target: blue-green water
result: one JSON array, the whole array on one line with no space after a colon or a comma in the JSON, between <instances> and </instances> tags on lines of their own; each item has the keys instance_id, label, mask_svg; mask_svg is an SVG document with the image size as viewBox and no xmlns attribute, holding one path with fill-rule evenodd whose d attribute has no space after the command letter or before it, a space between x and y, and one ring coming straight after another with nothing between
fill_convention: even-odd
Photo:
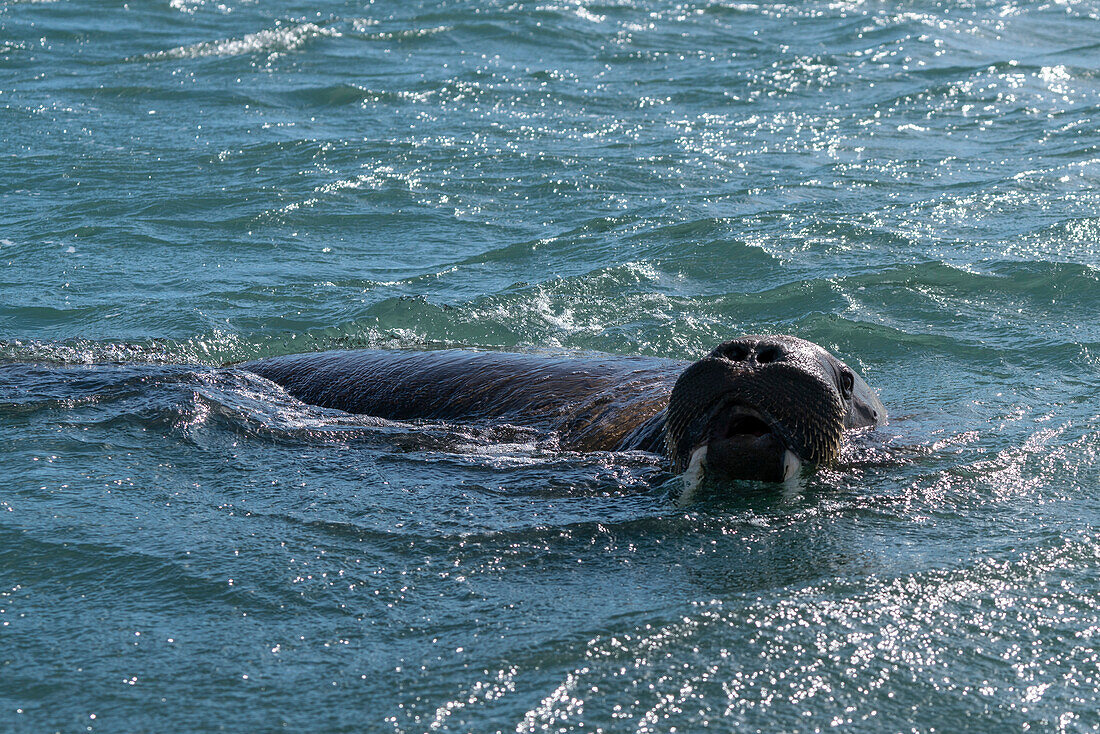
<instances>
[{"instance_id":1,"label":"blue-green water","mask_svg":"<svg viewBox=\"0 0 1100 734\"><path fill-rule=\"evenodd\" d=\"M1073 0L718 2L351 2L167 0L0 3L0 731L703 731L1076 731L1100 729L1100 254L1100 4ZM516 350L589 350L690 359L740 332L792 332L838 352L878 387L892 423L796 487L677 507L655 456L560 453L550 437L520 427L387 424L301 405L268 383L223 365L255 357L327 348L468 346Z\"/></svg>"}]
</instances>

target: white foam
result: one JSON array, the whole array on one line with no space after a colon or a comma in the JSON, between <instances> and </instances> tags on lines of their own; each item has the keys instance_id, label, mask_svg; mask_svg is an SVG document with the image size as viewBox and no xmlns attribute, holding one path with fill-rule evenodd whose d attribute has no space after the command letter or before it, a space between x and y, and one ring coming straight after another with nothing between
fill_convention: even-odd
<instances>
[{"instance_id":1,"label":"white foam","mask_svg":"<svg viewBox=\"0 0 1100 734\"><path fill-rule=\"evenodd\" d=\"M275 55L296 50L309 40L320 36L337 37L341 34L335 30L321 27L313 23L281 26L246 35L238 39L225 39L184 46L146 55L146 58L159 59L176 59L218 56L232 56L266 52L271 55Z\"/></svg>"}]
</instances>

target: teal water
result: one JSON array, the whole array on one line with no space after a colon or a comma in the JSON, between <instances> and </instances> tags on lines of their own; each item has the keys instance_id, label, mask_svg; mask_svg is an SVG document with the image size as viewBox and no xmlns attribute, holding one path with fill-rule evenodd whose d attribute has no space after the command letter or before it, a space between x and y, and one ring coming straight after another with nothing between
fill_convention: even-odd
<instances>
[{"instance_id":1,"label":"teal water","mask_svg":"<svg viewBox=\"0 0 1100 734\"><path fill-rule=\"evenodd\" d=\"M0 2L0 731L694 732L701 731L1089 731L1100 729L1100 408L1100 5L1094 2L808 0L803 3L196 0ZM396 425L300 405L266 382L224 365L269 355L330 348L466 346L527 351L596 351L690 359L744 332L784 332L815 340L846 359L880 390L891 424L847 448L844 462L783 491L758 487L681 508L670 497L671 478L655 456L561 453L550 436L516 426Z\"/></svg>"}]
</instances>

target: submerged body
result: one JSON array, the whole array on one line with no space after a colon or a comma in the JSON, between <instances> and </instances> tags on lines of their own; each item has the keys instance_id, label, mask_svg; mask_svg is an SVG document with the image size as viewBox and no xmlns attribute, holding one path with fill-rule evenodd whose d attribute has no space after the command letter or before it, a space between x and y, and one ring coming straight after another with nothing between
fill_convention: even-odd
<instances>
[{"instance_id":1,"label":"submerged body","mask_svg":"<svg viewBox=\"0 0 1100 734\"><path fill-rule=\"evenodd\" d=\"M454 350L427 352L399 351L344 351L289 355L243 364L244 368L283 386L292 396L306 403L389 419L478 420L499 419L556 430L564 448L580 451L644 450L667 455L677 472L709 470L728 478L773 481L789 478L804 464L828 463L836 458L843 430L881 424L887 415L874 392L851 369L816 344L788 336L750 336L726 342L695 363L647 358L603 356L563 357Z\"/></svg>"}]
</instances>

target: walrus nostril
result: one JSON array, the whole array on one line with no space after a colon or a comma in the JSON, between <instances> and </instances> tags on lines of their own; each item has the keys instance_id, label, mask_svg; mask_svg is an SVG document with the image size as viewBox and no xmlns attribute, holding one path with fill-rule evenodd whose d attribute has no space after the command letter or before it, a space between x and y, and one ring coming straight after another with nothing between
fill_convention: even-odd
<instances>
[{"instance_id":1,"label":"walrus nostril","mask_svg":"<svg viewBox=\"0 0 1100 734\"><path fill-rule=\"evenodd\" d=\"M732 361L744 361L748 356L750 351L748 346L742 343L733 343L721 349L721 356Z\"/></svg>"},{"instance_id":2,"label":"walrus nostril","mask_svg":"<svg viewBox=\"0 0 1100 734\"><path fill-rule=\"evenodd\" d=\"M761 364L764 364L776 361L780 356L780 351L778 347L770 345L761 348L758 352L756 357L756 361Z\"/></svg>"}]
</instances>

